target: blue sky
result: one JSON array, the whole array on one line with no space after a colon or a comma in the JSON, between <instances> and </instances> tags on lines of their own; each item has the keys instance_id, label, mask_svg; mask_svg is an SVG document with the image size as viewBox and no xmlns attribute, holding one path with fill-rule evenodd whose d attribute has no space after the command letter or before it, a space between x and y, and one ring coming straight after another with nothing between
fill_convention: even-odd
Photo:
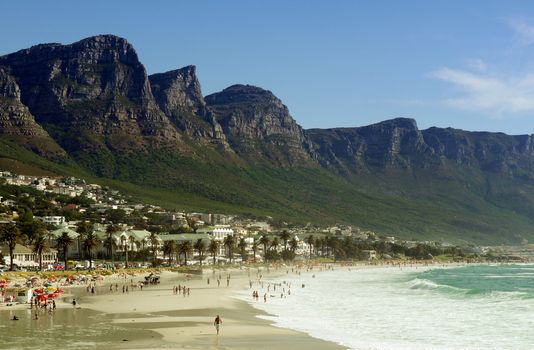
<instances>
[{"instance_id":1,"label":"blue sky","mask_svg":"<svg viewBox=\"0 0 534 350\"><path fill-rule=\"evenodd\" d=\"M436 126L476 130L499 131L514 134L534 133L534 1L290 1L109 1L19 1L5 0L0 3L3 28L0 32L0 55L45 42L70 43L91 35L110 33L125 37L133 44L149 73L162 72L191 64L195 64L205 95L237 83L253 84L273 91L288 106L293 117L305 128L320 127L360 126L400 116L415 118L421 128Z\"/></svg>"}]
</instances>

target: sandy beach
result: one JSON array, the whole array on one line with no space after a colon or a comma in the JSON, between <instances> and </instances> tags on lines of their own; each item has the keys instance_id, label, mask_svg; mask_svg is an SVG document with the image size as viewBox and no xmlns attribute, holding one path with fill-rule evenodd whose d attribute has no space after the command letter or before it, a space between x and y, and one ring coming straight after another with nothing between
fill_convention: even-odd
<instances>
[{"instance_id":1,"label":"sandy beach","mask_svg":"<svg viewBox=\"0 0 534 350\"><path fill-rule=\"evenodd\" d=\"M249 288L250 281L256 279L255 273L251 273L250 280L246 271L233 270L213 273L206 271L203 276L196 276L189 280L182 274L167 272L162 275L162 283L129 293L109 293L109 286L105 284L99 288L103 294L88 298L82 298L83 306L93 310L115 315L113 322L123 326L154 331L162 336L154 346L142 342L117 345L117 348L168 348L193 349L343 349L334 344L313 338L305 334L272 326L269 322L255 316L264 313L235 297L237 291ZM173 293L173 287L179 284L184 285L192 290L189 296ZM216 315L220 315L223 321L218 337L213 324ZM282 274L274 272L262 278L268 279ZM220 287L215 281L221 275ZM228 274L230 277L229 287L226 286ZM206 283L209 277L211 284Z\"/></svg>"},{"instance_id":2,"label":"sandy beach","mask_svg":"<svg viewBox=\"0 0 534 350\"><path fill-rule=\"evenodd\" d=\"M58 309L53 317L41 317L42 320L30 322L32 328L38 323L44 328L49 323L55 327L63 322L76 329L74 322L79 322L81 327L106 329L107 333L101 335L106 341L106 346L117 349L328 349L344 349L341 346L312 337L304 333L272 326L271 322L257 317L266 313L235 297L238 291L249 290L252 302L252 291L259 288L257 280L256 269L249 271L245 270L212 271L206 269L203 275L188 276L182 273L172 272L161 272L161 284L144 286L142 290L138 288L132 288L131 284L144 279L145 274L124 277L110 276L96 283L94 295L83 286L67 288L66 293L58 303ZM21 304L12 307L0 309L0 314L6 320L15 312L22 318L31 318L32 314L27 305ZM280 271L262 272L263 280L267 281L287 273ZM190 295L176 294L172 290L177 285L185 286L190 289ZM216 315L220 315L223 322L218 336L213 323ZM75 309L71 303L73 296L78 301ZM128 292L123 293L122 286L128 286ZM94 344L87 344L87 348L94 348ZM264 302L262 293L258 302ZM47 348L45 341L40 348ZM227 276L230 275L229 286L227 284ZM216 282L220 275L220 287ZM83 318L91 320L89 324ZM250 290L251 280L254 284ZM110 292L110 284L114 289Z\"/></svg>"}]
</instances>

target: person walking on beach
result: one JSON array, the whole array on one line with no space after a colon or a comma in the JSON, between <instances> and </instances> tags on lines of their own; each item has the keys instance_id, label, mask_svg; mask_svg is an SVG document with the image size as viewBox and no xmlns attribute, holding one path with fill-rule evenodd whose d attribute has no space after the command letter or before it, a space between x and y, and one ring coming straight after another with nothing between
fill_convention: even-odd
<instances>
[{"instance_id":1,"label":"person walking on beach","mask_svg":"<svg viewBox=\"0 0 534 350\"><path fill-rule=\"evenodd\" d=\"M218 336L219 333L220 324L222 324L222 320L219 315L217 315L214 321L214 325L216 329L217 333Z\"/></svg>"}]
</instances>

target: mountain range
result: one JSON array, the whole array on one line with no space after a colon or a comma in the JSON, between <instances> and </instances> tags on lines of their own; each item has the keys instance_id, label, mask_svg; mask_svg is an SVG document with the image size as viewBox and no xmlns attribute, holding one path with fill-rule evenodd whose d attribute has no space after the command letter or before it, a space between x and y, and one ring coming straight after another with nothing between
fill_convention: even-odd
<instances>
[{"instance_id":1,"label":"mountain range","mask_svg":"<svg viewBox=\"0 0 534 350\"><path fill-rule=\"evenodd\" d=\"M250 85L234 85L214 94L203 96L194 65L149 76L132 45L125 39L111 35L99 35L70 44L42 44L0 57L0 167L13 170L82 176L101 183L113 185L134 197L170 207L269 216L291 222L320 224L344 223L398 237L474 243L520 243L534 239L534 148L532 135L511 136L501 133L471 132L449 128L419 129L414 119L398 118L363 127L322 129L304 129L295 121L282 101L270 91Z\"/></svg>"}]
</instances>

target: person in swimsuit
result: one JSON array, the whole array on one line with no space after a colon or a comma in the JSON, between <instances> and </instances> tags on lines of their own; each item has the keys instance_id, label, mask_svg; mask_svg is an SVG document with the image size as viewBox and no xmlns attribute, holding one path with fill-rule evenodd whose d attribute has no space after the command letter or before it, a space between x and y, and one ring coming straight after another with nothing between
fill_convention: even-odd
<instances>
[{"instance_id":1,"label":"person in swimsuit","mask_svg":"<svg viewBox=\"0 0 534 350\"><path fill-rule=\"evenodd\" d=\"M222 325L222 320L219 315L217 315L214 321L214 325L216 329L217 333L218 336L219 333L219 328L221 323Z\"/></svg>"}]
</instances>

